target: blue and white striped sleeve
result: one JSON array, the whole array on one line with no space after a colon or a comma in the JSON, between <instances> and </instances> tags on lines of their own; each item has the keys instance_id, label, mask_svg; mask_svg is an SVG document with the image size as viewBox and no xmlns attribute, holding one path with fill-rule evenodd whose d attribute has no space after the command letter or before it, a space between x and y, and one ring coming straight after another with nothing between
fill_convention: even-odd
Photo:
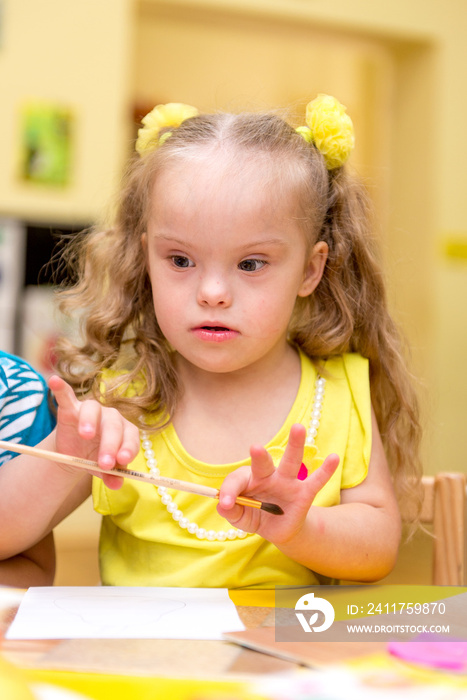
<instances>
[{"instance_id":1,"label":"blue and white striped sleeve","mask_svg":"<svg viewBox=\"0 0 467 700\"><path fill-rule=\"evenodd\" d=\"M44 379L26 361L14 356L0 352L0 439L16 443L35 445L51 432L55 425L55 417L49 405L48 396L48 390ZM12 452L0 451L0 465L17 455Z\"/></svg>"}]
</instances>

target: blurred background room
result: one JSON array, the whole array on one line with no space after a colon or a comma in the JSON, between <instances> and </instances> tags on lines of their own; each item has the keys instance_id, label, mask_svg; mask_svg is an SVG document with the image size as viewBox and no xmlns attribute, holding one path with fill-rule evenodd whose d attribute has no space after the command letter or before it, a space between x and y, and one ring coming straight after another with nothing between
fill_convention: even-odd
<instances>
[{"instance_id":1,"label":"blurred background room","mask_svg":"<svg viewBox=\"0 0 467 700\"><path fill-rule=\"evenodd\" d=\"M108 205L142 117L157 103L183 102L197 106L201 111L285 108L294 120L304 113L305 104L320 92L332 94L345 104L356 128L356 148L350 163L363 176L373 199L393 313L404 327L412 355L414 373L419 379L425 432L423 454L425 474L467 469L467 166L467 6L463 0L393 0L389 3L361 0L173 0L0 0L0 349L23 356L46 376L52 370L54 337L59 333L75 331L54 312L50 259L59 232L72 233L96 221ZM77 585L97 583L97 543L99 520L89 502L57 529L58 567L56 583ZM422 542L416 539L400 558L407 582L428 581L430 563Z\"/></svg>"}]
</instances>

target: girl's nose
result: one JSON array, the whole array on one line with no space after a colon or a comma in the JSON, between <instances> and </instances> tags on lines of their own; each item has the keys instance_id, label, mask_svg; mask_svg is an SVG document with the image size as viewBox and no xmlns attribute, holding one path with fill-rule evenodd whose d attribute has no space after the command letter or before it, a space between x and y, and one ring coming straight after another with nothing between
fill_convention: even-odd
<instances>
[{"instance_id":1,"label":"girl's nose","mask_svg":"<svg viewBox=\"0 0 467 700\"><path fill-rule=\"evenodd\" d=\"M200 280L198 290L198 303L203 306L229 306L231 302L231 294L228 288L227 281L220 275L205 275Z\"/></svg>"}]
</instances>

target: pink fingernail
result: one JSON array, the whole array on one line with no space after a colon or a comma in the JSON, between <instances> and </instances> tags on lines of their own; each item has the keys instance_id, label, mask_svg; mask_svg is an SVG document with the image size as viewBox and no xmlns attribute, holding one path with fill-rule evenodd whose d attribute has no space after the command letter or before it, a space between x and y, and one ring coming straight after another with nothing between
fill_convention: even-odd
<instances>
[{"instance_id":1,"label":"pink fingernail","mask_svg":"<svg viewBox=\"0 0 467 700\"><path fill-rule=\"evenodd\" d=\"M118 455L119 459L119 463L124 464L128 464L131 460L131 454L130 452L126 450L122 450Z\"/></svg>"},{"instance_id":2,"label":"pink fingernail","mask_svg":"<svg viewBox=\"0 0 467 700\"><path fill-rule=\"evenodd\" d=\"M308 470L304 463L302 462L299 470L297 475L297 479L302 481L306 479L308 475Z\"/></svg>"},{"instance_id":3,"label":"pink fingernail","mask_svg":"<svg viewBox=\"0 0 467 700\"><path fill-rule=\"evenodd\" d=\"M227 509L231 508L234 504L234 500L232 496L228 495L227 495L223 497L221 502L221 506Z\"/></svg>"}]
</instances>

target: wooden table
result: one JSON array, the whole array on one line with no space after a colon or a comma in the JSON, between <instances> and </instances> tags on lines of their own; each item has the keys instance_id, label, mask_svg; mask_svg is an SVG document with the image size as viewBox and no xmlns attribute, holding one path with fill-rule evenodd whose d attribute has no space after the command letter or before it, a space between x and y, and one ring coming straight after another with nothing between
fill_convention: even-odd
<instances>
[{"instance_id":1,"label":"wooden table","mask_svg":"<svg viewBox=\"0 0 467 700\"><path fill-rule=\"evenodd\" d=\"M190 700L194 698L239 699L257 700L257 695L246 692L257 680L286 672L298 672L301 667L298 663L248 649L226 641L109 639L100 640L92 639L17 641L3 639L4 635L16 612L24 591L0 587L0 652L5 659L24 669L30 679L61 684L66 687L85 692L77 682L80 678L86 691L92 687L88 697L99 699L111 697L115 700L137 696L139 700L154 699L154 688L157 683L157 697L169 697L173 700ZM385 643L309 643L316 648L317 660L336 663L349 657L349 649L354 655L368 659L385 654ZM270 598L268 606L245 604L234 598L240 618L247 629L274 627L275 611ZM464 689L467 698L467 677ZM216 684L214 696L212 684Z\"/></svg>"},{"instance_id":2,"label":"wooden table","mask_svg":"<svg viewBox=\"0 0 467 700\"><path fill-rule=\"evenodd\" d=\"M141 683L155 677L159 679L191 679L195 683L204 679L237 682L243 682L252 675L289 671L298 668L297 664L247 649L232 643L220 641L182 640L155 640L119 639L96 640L88 639L23 641L5 640L4 635L18 608L24 591L0 587L0 652L4 659L28 671L34 679L50 679L50 671L60 678L60 673L67 674L99 674L99 678L120 676L126 678L139 677ZM239 616L247 629L265 625L273 625L275 610L271 607L237 605ZM144 688L133 696L144 698Z\"/></svg>"}]
</instances>

